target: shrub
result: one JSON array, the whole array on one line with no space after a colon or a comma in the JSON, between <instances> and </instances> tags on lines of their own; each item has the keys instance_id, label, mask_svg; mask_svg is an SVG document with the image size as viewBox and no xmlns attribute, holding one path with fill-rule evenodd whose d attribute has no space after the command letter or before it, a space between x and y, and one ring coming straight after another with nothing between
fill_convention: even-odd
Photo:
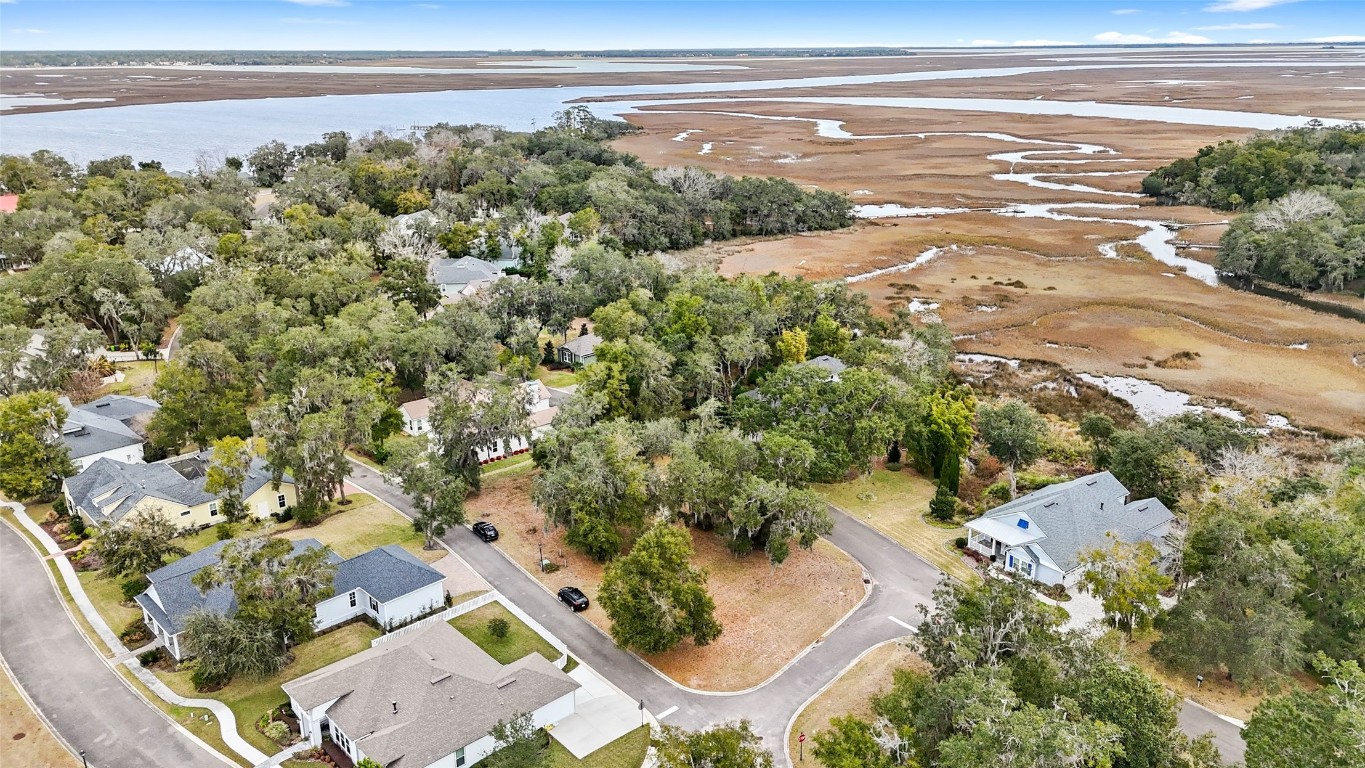
<instances>
[{"instance_id":1,"label":"shrub","mask_svg":"<svg viewBox=\"0 0 1365 768\"><path fill-rule=\"evenodd\" d=\"M140 618L128 624L120 633L118 638L125 643L139 643L151 638L151 633L147 626Z\"/></svg>"},{"instance_id":2,"label":"shrub","mask_svg":"<svg viewBox=\"0 0 1365 768\"><path fill-rule=\"evenodd\" d=\"M149 587L150 583L146 577L139 576L123 580L120 585L125 603L131 601Z\"/></svg>"},{"instance_id":3,"label":"shrub","mask_svg":"<svg viewBox=\"0 0 1365 768\"><path fill-rule=\"evenodd\" d=\"M286 723L276 720L272 720L263 727L262 731L266 737L277 743L282 744L286 743L289 739L291 735L290 729Z\"/></svg>"},{"instance_id":4,"label":"shrub","mask_svg":"<svg viewBox=\"0 0 1365 768\"><path fill-rule=\"evenodd\" d=\"M154 649L143 653L138 656L139 663L145 667L151 666L159 662L162 658L160 649Z\"/></svg>"},{"instance_id":5,"label":"shrub","mask_svg":"<svg viewBox=\"0 0 1365 768\"><path fill-rule=\"evenodd\" d=\"M210 691L218 689L225 685L231 680L231 676L205 667L196 663L190 677L191 681L197 691Z\"/></svg>"},{"instance_id":6,"label":"shrub","mask_svg":"<svg viewBox=\"0 0 1365 768\"><path fill-rule=\"evenodd\" d=\"M280 512L272 514L272 516L276 521L282 523L291 521L294 516L294 509L291 505Z\"/></svg>"},{"instance_id":7,"label":"shrub","mask_svg":"<svg viewBox=\"0 0 1365 768\"><path fill-rule=\"evenodd\" d=\"M884 466L887 471L893 472L897 472L901 471L902 467L901 463L897 462L887 462Z\"/></svg>"},{"instance_id":8,"label":"shrub","mask_svg":"<svg viewBox=\"0 0 1365 768\"><path fill-rule=\"evenodd\" d=\"M65 537L70 531L70 524L65 520L55 523L52 528L52 533L54 537Z\"/></svg>"},{"instance_id":9,"label":"shrub","mask_svg":"<svg viewBox=\"0 0 1365 768\"><path fill-rule=\"evenodd\" d=\"M87 538L87 526L85 520L79 514L68 517L68 522L71 533L82 538Z\"/></svg>"},{"instance_id":10,"label":"shrub","mask_svg":"<svg viewBox=\"0 0 1365 768\"><path fill-rule=\"evenodd\" d=\"M954 541L954 546L958 549L966 549L968 544L968 538L959 536Z\"/></svg>"},{"instance_id":11,"label":"shrub","mask_svg":"<svg viewBox=\"0 0 1365 768\"><path fill-rule=\"evenodd\" d=\"M1066 482L1069 478L1052 476L1025 471L1020 471L1017 476L1017 484L1021 490L1035 490L1050 485Z\"/></svg>"},{"instance_id":12,"label":"shrub","mask_svg":"<svg viewBox=\"0 0 1365 768\"><path fill-rule=\"evenodd\" d=\"M487 622L487 628L491 636L499 640L505 639L508 635L510 631L510 623L505 619L500 617L494 617Z\"/></svg>"},{"instance_id":13,"label":"shrub","mask_svg":"<svg viewBox=\"0 0 1365 768\"><path fill-rule=\"evenodd\" d=\"M1008 482L998 482L987 487L983 495L984 499L997 501L1002 503L1010 500L1010 490Z\"/></svg>"},{"instance_id":14,"label":"shrub","mask_svg":"<svg viewBox=\"0 0 1365 768\"><path fill-rule=\"evenodd\" d=\"M1003 470L1003 465L1001 461L993 456L988 455L976 463L975 475L984 481L988 482L998 477Z\"/></svg>"},{"instance_id":15,"label":"shrub","mask_svg":"<svg viewBox=\"0 0 1365 768\"><path fill-rule=\"evenodd\" d=\"M553 561L546 561L542 566L542 572L547 573L554 573L560 570L561 566L557 563Z\"/></svg>"},{"instance_id":16,"label":"shrub","mask_svg":"<svg viewBox=\"0 0 1365 768\"><path fill-rule=\"evenodd\" d=\"M942 521L952 520L956 512L957 499L946 484L940 484L936 493L930 504L930 513L933 518Z\"/></svg>"},{"instance_id":17,"label":"shrub","mask_svg":"<svg viewBox=\"0 0 1365 768\"><path fill-rule=\"evenodd\" d=\"M232 523L224 522L219 524L215 528L215 533L218 541L223 541L231 539L235 536L236 531Z\"/></svg>"},{"instance_id":18,"label":"shrub","mask_svg":"<svg viewBox=\"0 0 1365 768\"><path fill-rule=\"evenodd\" d=\"M57 516L68 516L69 512L67 504L64 496L59 496L53 501L52 510Z\"/></svg>"}]
</instances>

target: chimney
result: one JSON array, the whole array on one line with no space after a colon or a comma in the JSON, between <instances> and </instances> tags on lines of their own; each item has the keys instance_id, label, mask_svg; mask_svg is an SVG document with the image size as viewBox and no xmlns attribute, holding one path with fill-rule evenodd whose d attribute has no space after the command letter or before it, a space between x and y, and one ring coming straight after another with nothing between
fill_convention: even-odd
<instances>
[{"instance_id":1,"label":"chimney","mask_svg":"<svg viewBox=\"0 0 1365 768\"><path fill-rule=\"evenodd\" d=\"M397 701L393 701L391 702L393 713L395 716L398 712L398 705Z\"/></svg>"}]
</instances>

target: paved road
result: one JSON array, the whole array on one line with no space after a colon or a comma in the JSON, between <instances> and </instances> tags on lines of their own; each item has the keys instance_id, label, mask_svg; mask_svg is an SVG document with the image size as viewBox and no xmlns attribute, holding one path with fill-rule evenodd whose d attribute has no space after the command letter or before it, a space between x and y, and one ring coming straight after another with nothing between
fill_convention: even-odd
<instances>
[{"instance_id":1,"label":"paved road","mask_svg":"<svg viewBox=\"0 0 1365 768\"><path fill-rule=\"evenodd\" d=\"M77 750L85 750L89 765L98 768L131 768L135 766L174 766L178 768L224 768L224 764L171 726L164 717L129 689L92 648L65 614L63 603L48 577L44 563L24 539L6 524L0 525L0 652L27 693L59 734Z\"/></svg>"},{"instance_id":2,"label":"paved road","mask_svg":"<svg viewBox=\"0 0 1365 768\"><path fill-rule=\"evenodd\" d=\"M906 626L920 623L915 605L928 604L941 572L894 542L835 509L835 530L828 539L859 561L873 582L869 598L839 627L769 684L742 694L720 695L688 691L666 680L633 655L619 649L589 622L574 615L540 584L462 526L443 538L497 589L525 610L568 645L572 654L586 662L629 695L644 699L650 711L658 713L678 707L664 722L692 729L744 716L782 761L784 731L793 714L811 697L867 649L878 643L910 634ZM1213 731L1226 759L1240 761L1244 750L1238 729L1209 711L1188 702L1181 714L1181 727L1193 734ZM413 512L408 498L369 468L352 461L352 483L407 513Z\"/></svg>"}]
</instances>

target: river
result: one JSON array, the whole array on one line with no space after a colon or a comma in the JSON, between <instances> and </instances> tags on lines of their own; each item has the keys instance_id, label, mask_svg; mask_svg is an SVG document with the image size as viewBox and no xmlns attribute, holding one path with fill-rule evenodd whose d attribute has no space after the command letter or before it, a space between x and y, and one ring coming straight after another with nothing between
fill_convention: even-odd
<instances>
[{"instance_id":1,"label":"river","mask_svg":"<svg viewBox=\"0 0 1365 768\"><path fill-rule=\"evenodd\" d=\"M575 100L601 98L623 99L589 105L597 115L612 116L657 103L668 94L725 94L747 91L1007 77L1045 72L1236 67L1363 67L1365 60L1323 60L1274 59L1250 62L1130 62L1062 64L1047 66L979 68L882 74L653 85L503 89L235 100L100 107L68 111L0 116L0 151L19 154L47 148L78 162L120 154L159 160L170 170L192 170L201 156L214 158L243 153L271 138L295 145L316 140L323 131L336 130L360 133L376 130L404 131L441 122L495 124L519 131L545 125L553 114ZM1039 100L979 99L915 99L843 97L801 97L799 102L856 106L876 105L922 109L962 109L1021 114L1063 114L1254 128L1288 127L1308 121L1305 116Z\"/></svg>"}]
</instances>

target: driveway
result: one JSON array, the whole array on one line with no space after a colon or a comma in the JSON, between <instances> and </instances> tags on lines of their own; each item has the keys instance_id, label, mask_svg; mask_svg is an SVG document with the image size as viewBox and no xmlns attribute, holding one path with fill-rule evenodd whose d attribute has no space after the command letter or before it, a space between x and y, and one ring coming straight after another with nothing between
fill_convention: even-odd
<instances>
[{"instance_id":1,"label":"driveway","mask_svg":"<svg viewBox=\"0 0 1365 768\"><path fill-rule=\"evenodd\" d=\"M34 703L64 740L78 750L85 750L89 766L100 768L123 768L127 766L171 766L190 768L223 768L225 764L202 749L130 689L88 643L65 613L65 606L48 578L45 564L23 538L6 524L0 524L0 635L0 653Z\"/></svg>"},{"instance_id":2,"label":"driveway","mask_svg":"<svg viewBox=\"0 0 1365 768\"><path fill-rule=\"evenodd\" d=\"M573 653L632 697L645 699L646 707L668 724L694 729L732 719L747 718L781 762L785 753L784 738L787 724L804 703L869 648L884 641L909 635L920 620L915 605L931 603L932 590L943 573L876 531L832 507L835 529L827 539L858 561L873 582L868 599L838 627L766 685L736 694L716 694L684 690L615 644L595 626L573 614L536 580L462 526L448 533L443 539L491 584L567 644ZM1193 736L1212 730L1226 760L1241 761L1244 748L1237 727L1186 701L1185 711L1193 706L1204 712L1182 712L1181 726ZM408 514L413 514L409 500L373 470L352 461L351 482Z\"/></svg>"}]
</instances>

